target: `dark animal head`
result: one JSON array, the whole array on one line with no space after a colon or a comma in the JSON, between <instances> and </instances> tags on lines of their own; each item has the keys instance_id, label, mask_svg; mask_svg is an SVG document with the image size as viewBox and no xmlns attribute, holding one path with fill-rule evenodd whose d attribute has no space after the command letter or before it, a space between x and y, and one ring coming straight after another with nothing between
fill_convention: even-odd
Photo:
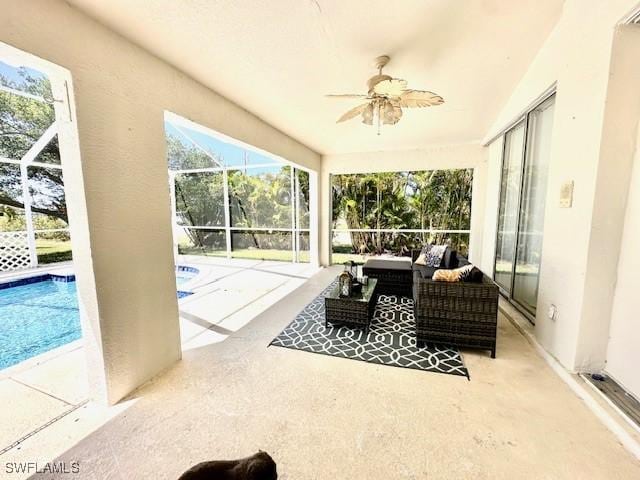
<instances>
[{"instance_id":1,"label":"dark animal head","mask_svg":"<svg viewBox=\"0 0 640 480\"><path fill-rule=\"evenodd\" d=\"M260 450L260 451L247 459L247 480L276 480L277 476L276 465L272 458L265 452Z\"/></svg>"}]
</instances>

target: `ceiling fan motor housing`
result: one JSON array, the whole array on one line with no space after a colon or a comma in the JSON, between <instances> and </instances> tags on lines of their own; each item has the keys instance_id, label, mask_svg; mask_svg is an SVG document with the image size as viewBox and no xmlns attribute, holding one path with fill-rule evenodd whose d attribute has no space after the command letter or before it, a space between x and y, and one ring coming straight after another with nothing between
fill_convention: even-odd
<instances>
[{"instance_id":1,"label":"ceiling fan motor housing","mask_svg":"<svg viewBox=\"0 0 640 480\"><path fill-rule=\"evenodd\" d=\"M391 80L392 78L391 76L382 74L379 74L372 77L367 81L368 91L369 95L371 95L375 92L373 90L376 85L381 82L387 80Z\"/></svg>"}]
</instances>

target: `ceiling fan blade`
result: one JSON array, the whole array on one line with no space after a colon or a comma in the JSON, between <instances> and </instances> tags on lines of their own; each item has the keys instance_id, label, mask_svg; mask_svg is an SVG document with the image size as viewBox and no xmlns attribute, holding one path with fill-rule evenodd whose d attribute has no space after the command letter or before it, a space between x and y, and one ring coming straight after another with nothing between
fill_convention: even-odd
<instances>
[{"instance_id":1,"label":"ceiling fan blade","mask_svg":"<svg viewBox=\"0 0 640 480\"><path fill-rule=\"evenodd\" d=\"M415 108L434 106L444 103L444 99L439 95L429 91L407 90L400 95L400 107Z\"/></svg>"},{"instance_id":2,"label":"ceiling fan blade","mask_svg":"<svg viewBox=\"0 0 640 480\"><path fill-rule=\"evenodd\" d=\"M384 95L390 97L400 97L403 92L406 91L407 85L407 81L402 79L392 78L393 79L384 80L374 85L372 89L374 93L380 95Z\"/></svg>"},{"instance_id":3,"label":"ceiling fan blade","mask_svg":"<svg viewBox=\"0 0 640 480\"><path fill-rule=\"evenodd\" d=\"M345 113L338 119L336 123L340 123L353 118L357 116L363 112L365 108L369 105L368 103L364 103L352 109L351 109Z\"/></svg>"},{"instance_id":4,"label":"ceiling fan blade","mask_svg":"<svg viewBox=\"0 0 640 480\"><path fill-rule=\"evenodd\" d=\"M327 94L329 95L325 95L325 97L330 98L335 98L354 99L358 99L367 98L367 95L355 94Z\"/></svg>"}]
</instances>

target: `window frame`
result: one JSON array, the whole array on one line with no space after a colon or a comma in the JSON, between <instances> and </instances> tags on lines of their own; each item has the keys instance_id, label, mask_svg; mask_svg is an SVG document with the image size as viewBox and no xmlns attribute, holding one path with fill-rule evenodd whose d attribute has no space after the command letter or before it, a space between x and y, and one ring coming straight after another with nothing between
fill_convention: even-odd
<instances>
[{"instance_id":1,"label":"window frame","mask_svg":"<svg viewBox=\"0 0 640 480\"><path fill-rule=\"evenodd\" d=\"M520 229L522 209L522 200L530 139L530 114L551 99L556 97L556 90L555 86L536 99L536 101L520 116L498 135L492 138L491 143L501 137L503 142L500 163L500 188L499 199L496 214L496 234L494 239L493 276L494 281L495 281L497 258L500 212L500 207L504 192L502 188L502 177L504 165L506 144L505 138L507 133L514 130L519 125L524 122L524 141L523 143L520 182L518 196L514 250L514 259L511 272L511 283L509 291L505 290L498 282L495 282L498 288L501 295L507 300L534 325L536 317L528 308L516 299L513 295L516 277L515 272L517 261L517 254L520 242Z\"/></svg>"}]
</instances>

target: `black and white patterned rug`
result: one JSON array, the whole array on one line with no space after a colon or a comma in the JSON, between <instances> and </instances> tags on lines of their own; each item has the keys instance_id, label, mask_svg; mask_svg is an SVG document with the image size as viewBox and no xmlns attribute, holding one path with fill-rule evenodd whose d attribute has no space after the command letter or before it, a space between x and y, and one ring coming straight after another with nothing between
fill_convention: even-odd
<instances>
[{"instance_id":1,"label":"black and white patterned rug","mask_svg":"<svg viewBox=\"0 0 640 480\"><path fill-rule=\"evenodd\" d=\"M272 341L271 345L380 364L470 377L458 349L431 345L420 349L416 347L413 299L392 295L379 295L369 332L365 334L364 330L340 326L324 326L324 298L334 286L335 281L317 297Z\"/></svg>"}]
</instances>

